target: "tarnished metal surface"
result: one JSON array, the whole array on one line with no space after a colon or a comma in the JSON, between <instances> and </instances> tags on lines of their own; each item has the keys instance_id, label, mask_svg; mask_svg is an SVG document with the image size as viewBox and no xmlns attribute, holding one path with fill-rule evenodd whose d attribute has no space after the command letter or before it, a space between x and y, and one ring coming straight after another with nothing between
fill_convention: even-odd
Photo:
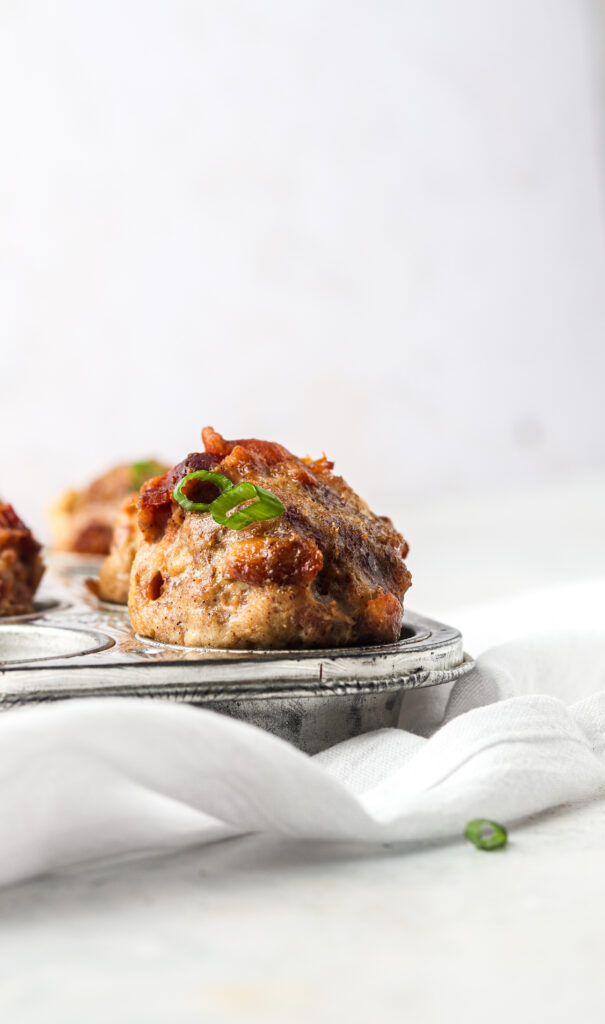
<instances>
[{"instance_id":1,"label":"tarnished metal surface","mask_svg":"<svg viewBox=\"0 0 605 1024\"><path fill-rule=\"evenodd\" d=\"M201 706L250 722L287 739L310 753L366 731L398 724L404 690L446 683L465 673L473 663L464 655L461 635L456 629L412 613L406 613L404 628L398 643L354 648L294 651L234 651L172 646L149 641L134 634L125 608L102 603L86 590L81 573L62 566L62 572L47 581L34 620L0 624L0 705L7 707L33 702L101 695L159 698Z\"/></svg>"}]
</instances>

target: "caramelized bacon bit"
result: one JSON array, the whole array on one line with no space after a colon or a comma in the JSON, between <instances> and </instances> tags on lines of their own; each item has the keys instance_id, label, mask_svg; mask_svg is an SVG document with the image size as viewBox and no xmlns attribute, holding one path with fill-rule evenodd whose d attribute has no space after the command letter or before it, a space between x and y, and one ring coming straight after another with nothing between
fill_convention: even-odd
<instances>
[{"instance_id":1,"label":"caramelized bacon bit","mask_svg":"<svg viewBox=\"0 0 605 1024\"><path fill-rule=\"evenodd\" d=\"M296 459L296 457L284 447L279 444L252 438L248 439L226 440L211 427L205 427L202 431L202 439L207 451L222 458L230 454L236 446L240 446L253 454L258 456L268 465Z\"/></svg>"},{"instance_id":2,"label":"caramelized bacon bit","mask_svg":"<svg viewBox=\"0 0 605 1024\"><path fill-rule=\"evenodd\" d=\"M137 518L138 526L145 540L151 542L157 540L164 530L172 514L172 506L170 502L156 505L144 506L139 505L138 516Z\"/></svg>"},{"instance_id":3,"label":"caramelized bacon bit","mask_svg":"<svg viewBox=\"0 0 605 1024\"><path fill-rule=\"evenodd\" d=\"M32 556L41 550L41 546L10 504L0 504L0 547L11 546L19 549L25 554Z\"/></svg>"},{"instance_id":4,"label":"caramelized bacon bit","mask_svg":"<svg viewBox=\"0 0 605 1024\"><path fill-rule=\"evenodd\" d=\"M315 460L308 456L304 457L302 460L312 471L321 475L332 471L334 467L334 462L328 459L324 451L321 458Z\"/></svg>"},{"instance_id":5,"label":"caramelized bacon bit","mask_svg":"<svg viewBox=\"0 0 605 1024\"><path fill-rule=\"evenodd\" d=\"M167 487L165 483L165 478L155 478L160 482L154 487L155 481L150 481L151 486L147 490L145 484L139 495L138 502L138 508L151 508L171 503L172 488Z\"/></svg>"},{"instance_id":6,"label":"caramelized bacon bit","mask_svg":"<svg viewBox=\"0 0 605 1024\"><path fill-rule=\"evenodd\" d=\"M228 455L224 456L220 463L220 472L224 474L231 479L236 480L241 478L245 479L262 469L262 464L259 465L259 460L250 452L237 444Z\"/></svg>"},{"instance_id":7,"label":"caramelized bacon bit","mask_svg":"<svg viewBox=\"0 0 605 1024\"><path fill-rule=\"evenodd\" d=\"M35 539L30 531L15 512L11 505L0 503L0 616L23 614L32 610L33 597L44 571L44 566L39 553L40 545Z\"/></svg>"},{"instance_id":8,"label":"caramelized bacon bit","mask_svg":"<svg viewBox=\"0 0 605 1024\"><path fill-rule=\"evenodd\" d=\"M301 463L295 462L287 465L286 470L288 476L304 486L318 488L319 482L316 477L306 466Z\"/></svg>"},{"instance_id":9,"label":"caramelized bacon bit","mask_svg":"<svg viewBox=\"0 0 605 1024\"><path fill-rule=\"evenodd\" d=\"M187 474L200 470L213 471L220 462L220 458L210 453L191 453L182 461L167 472L164 476L152 478L144 484L139 497L139 507L142 508L170 503L172 499L172 493L177 483Z\"/></svg>"},{"instance_id":10,"label":"caramelized bacon bit","mask_svg":"<svg viewBox=\"0 0 605 1024\"><path fill-rule=\"evenodd\" d=\"M202 439L206 452L214 454L222 458L230 453L236 442L228 442L217 432L210 426L202 428Z\"/></svg>"},{"instance_id":11,"label":"caramelized bacon bit","mask_svg":"<svg viewBox=\"0 0 605 1024\"><path fill-rule=\"evenodd\" d=\"M295 535L288 537L259 537L242 540L231 545L226 559L225 574L231 579L258 585L270 583L288 584L307 584L313 581L323 566L323 554L314 541Z\"/></svg>"},{"instance_id":12,"label":"caramelized bacon bit","mask_svg":"<svg viewBox=\"0 0 605 1024\"><path fill-rule=\"evenodd\" d=\"M393 593L382 593L369 601L365 607L364 616L364 623L367 629L378 639L382 638L387 641L392 639L393 633L400 621L402 613L402 605Z\"/></svg>"},{"instance_id":13,"label":"caramelized bacon bit","mask_svg":"<svg viewBox=\"0 0 605 1024\"><path fill-rule=\"evenodd\" d=\"M202 453L190 453L185 459L170 470L163 476L150 479L143 486L138 497L138 525L146 540L152 541L156 539L165 527L172 510L172 493L177 483L187 474L200 470L212 471L218 466L221 460L216 454L206 452Z\"/></svg>"},{"instance_id":14,"label":"caramelized bacon bit","mask_svg":"<svg viewBox=\"0 0 605 1024\"><path fill-rule=\"evenodd\" d=\"M8 504L0 505L0 529L14 530L21 531L28 533L30 532L18 515L17 515L12 506Z\"/></svg>"}]
</instances>

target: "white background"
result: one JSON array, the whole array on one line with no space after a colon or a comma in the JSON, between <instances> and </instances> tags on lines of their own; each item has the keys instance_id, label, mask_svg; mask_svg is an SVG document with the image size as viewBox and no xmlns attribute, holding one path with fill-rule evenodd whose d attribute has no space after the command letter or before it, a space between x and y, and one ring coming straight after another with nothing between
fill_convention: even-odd
<instances>
[{"instance_id":1,"label":"white background","mask_svg":"<svg viewBox=\"0 0 605 1024\"><path fill-rule=\"evenodd\" d=\"M227 435L278 439L300 454L328 452L344 475L383 512L400 513L419 504L564 476L572 482L604 463L605 277L597 19L594 5L563 0L342 2L108 0L98 5L59 1L4 4L0 13L0 332L2 351L0 494L43 533L44 507L64 485L81 484L113 462L155 454L174 461L198 447L199 427L208 422Z\"/></svg>"},{"instance_id":2,"label":"white background","mask_svg":"<svg viewBox=\"0 0 605 1024\"><path fill-rule=\"evenodd\" d=\"M229 434L273 436L300 452L325 450L378 511L393 511L412 543L413 607L439 617L464 600L481 602L483 631L502 629L502 605L482 602L510 591L605 573L605 458L603 401L605 304L597 10L588 0L349 1L113 0L97 3L6 0L0 6L0 493L41 530L44 507L57 491L121 459L155 453L174 460L195 447L204 421ZM440 1022L449 1017L480 1021L603 1021L603 917L601 906L605 820L602 801L515 826L505 855L483 855L464 842L413 850L304 847L253 837L164 860L95 868L3 892L0 920L0 1017L15 1024L47 1020L155 1022L345 1020ZM535 627L535 606L566 624L574 593L567 588L517 605L524 626ZM475 649L468 613L451 612Z\"/></svg>"}]
</instances>

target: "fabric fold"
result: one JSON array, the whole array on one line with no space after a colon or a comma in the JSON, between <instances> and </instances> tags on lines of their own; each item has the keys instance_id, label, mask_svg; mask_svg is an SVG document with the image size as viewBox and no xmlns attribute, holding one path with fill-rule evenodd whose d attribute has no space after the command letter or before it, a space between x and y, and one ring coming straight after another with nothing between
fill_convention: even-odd
<instances>
[{"instance_id":1,"label":"fabric fold","mask_svg":"<svg viewBox=\"0 0 605 1024\"><path fill-rule=\"evenodd\" d=\"M449 700L444 725L427 738L400 730L386 730L350 740L311 758L270 734L212 711L148 700L94 698L13 710L0 716L0 883L6 884L91 858L204 843L253 831L299 838L385 843L440 839L460 835L469 818L486 816L506 823L557 805L591 797L605 787L605 689L586 697L586 685L600 682L605 661L605 634L587 637L570 637L566 647L546 637L522 641L486 652L469 677L459 680ZM575 693L583 698L569 705L564 698Z\"/></svg>"}]
</instances>

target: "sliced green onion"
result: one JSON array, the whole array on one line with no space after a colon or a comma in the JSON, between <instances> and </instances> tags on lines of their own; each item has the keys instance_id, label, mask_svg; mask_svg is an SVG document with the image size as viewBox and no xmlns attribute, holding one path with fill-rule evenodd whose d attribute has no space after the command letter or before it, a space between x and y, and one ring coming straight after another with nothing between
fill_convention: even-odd
<instances>
[{"instance_id":1,"label":"sliced green onion","mask_svg":"<svg viewBox=\"0 0 605 1024\"><path fill-rule=\"evenodd\" d=\"M150 460L133 463L131 467L132 483L133 488L138 491L144 482L153 477L161 475L165 472L165 468L154 460Z\"/></svg>"},{"instance_id":2,"label":"sliced green onion","mask_svg":"<svg viewBox=\"0 0 605 1024\"><path fill-rule=\"evenodd\" d=\"M233 488L233 483L226 477L219 473L204 470L200 470L189 473L181 479L173 491L172 496L177 503L186 511L205 512L209 512L214 502L207 503L195 502L188 498L182 489L184 484L191 480L198 479L213 484L221 492L221 496Z\"/></svg>"},{"instance_id":3,"label":"sliced green onion","mask_svg":"<svg viewBox=\"0 0 605 1024\"><path fill-rule=\"evenodd\" d=\"M478 849L489 850L497 849L503 847L507 844L508 835L506 829L498 823L484 819L475 819L467 824L464 834Z\"/></svg>"},{"instance_id":4,"label":"sliced green onion","mask_svg":"<svg viewBox=\"0 0 605 1024\"><path fill-rule=\"evenodd\" d=\"M218 497L212 502L210 509L212 516L218 524L235 530L239 530L255 522L274 518L285 512L285 508L279 499L269 491L248 481L244 481ZM258 499L254 503L245 507L229 516L227 514L230 510L247 501L254 498Z\"/></svg>"}]
</instances>

